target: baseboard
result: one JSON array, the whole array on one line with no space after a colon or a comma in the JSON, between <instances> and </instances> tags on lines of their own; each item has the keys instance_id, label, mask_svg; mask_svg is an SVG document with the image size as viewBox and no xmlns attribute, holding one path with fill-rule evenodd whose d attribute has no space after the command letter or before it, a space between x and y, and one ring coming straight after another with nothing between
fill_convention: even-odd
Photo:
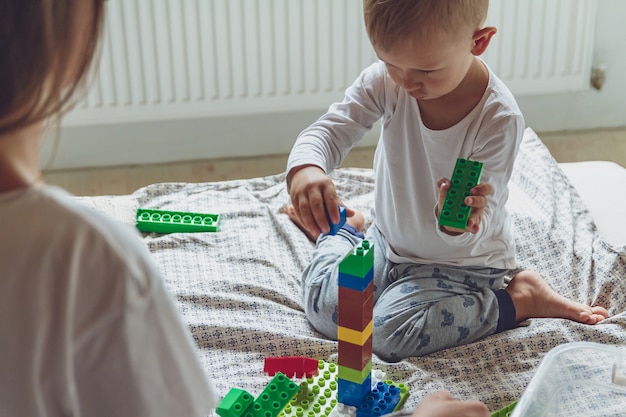
<instances>
[{"instance_id":1,"label":"baseboard","mask_svg":"<svg viewBox=\"0 0 626 417\"><path fill-rule=\"evenodd\" d=\"M42 162L46 170L71 169L79 168L166 163L195 160L285 154L289 152L298 134L322 114L324 110L278 114L256 115L245 116L162 121L142 123L125 123L105 125L66 127L61 128L57 138L50 137L45 142L42 152ZM376 144L379 132L376 127L361 141L360 146L372 146Z\"/></svg>"}]
</instances>

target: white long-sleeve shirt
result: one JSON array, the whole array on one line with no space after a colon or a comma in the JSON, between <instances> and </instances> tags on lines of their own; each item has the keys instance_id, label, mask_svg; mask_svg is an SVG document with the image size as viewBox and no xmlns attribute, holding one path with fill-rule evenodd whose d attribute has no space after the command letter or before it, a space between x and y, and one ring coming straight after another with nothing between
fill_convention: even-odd
<instances>
[{"instance_id":1,"label":"white long-sleeve shirt","mask_svg":"<svg viewBox=\"0 0 626 417\"><path fill-rule=\"evenodd\" d=\"M524 120L513 96L501 80L489 69L489 82L481 100L471 112L454 126L443 130L433 130L426 127L421 119L418 101L393 82L387 73L384 63L379 61L366 68L346 92L343 102L332 104L327 113L299 135L289 157L287 170L306 164L317 165L328 173L340 165L346 155L378 120L382 118L382 130L374 158L376 223L388 242L386 252L389 260L398 263L408 262L468 266L485 266L508 269L516 267L512 221L505 205L508 198L508 184L524 130ZM489 183L493 187L478 234L464 233L455 237L440 231L434 211L438 195L436 183L439 178L450 178L457 158L477 160L484 163L481 183Z\"/></svg>"},{"instance_id":2,"label":"white long-sleeve shirt","mask_svg":"<svg viewBox=\"0 0 626 417\"><path fill-rule=\"evenodd\" d=\"M163 283L160 274L136 232L77 203L66 193L54 187L41 186L0 194L0 332L3 338L0 349L0 416L60 417L67 416L201 417L210 413L217 403L216 392L202 368L194 342Z\"/></svg>"}]
</instances>

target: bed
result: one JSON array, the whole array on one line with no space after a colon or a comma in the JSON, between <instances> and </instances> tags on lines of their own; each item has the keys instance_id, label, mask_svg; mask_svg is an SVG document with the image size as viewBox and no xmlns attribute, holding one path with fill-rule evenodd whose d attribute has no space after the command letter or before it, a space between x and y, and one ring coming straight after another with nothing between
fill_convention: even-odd
<instances>
[{"instance_id":1,"label":"bed","mask_svg":"<svg viewBox=\"0 0 626 417\"><path fill-rule=\"evenodd\" d=\"M142 234L142 238L163 273L167 287L175 296L179 310L199 346L202 363L222 396L232 387L239 387L257 396L271 378L263 373L264 358L274 356L303 356L333 362L337 360L337 344L315 332L304 315L301 297L300 275L308 262L313 245L279 209L288 201L283 174L259 178L209 183L166 183L150 185L126 196L77 197L81 202L132 227L137 207L182 211L220 213L221 231L213 233ZM538 270L559 293L583 303L599 304L607 308L612 316L597 326L587 326L560 319L532 319L514 329L471 344L395 363L387 363L374 356L372 365L395 381L407 384L411 390L405 407L415 407L426 394L445 389L462 399L481 399L494 411L519 398L533 376L541 360L551 349L567 342L594 341L609 345L625 344L626 331L626 223L622 208L626 206L626 170L612 163L558 165L533 130L527 128L511 182L509 206L515 221L519 267ZM370 169L342 168L332 174L343 201L372 217L373 177Z\"/></svg>"}]
</instances>

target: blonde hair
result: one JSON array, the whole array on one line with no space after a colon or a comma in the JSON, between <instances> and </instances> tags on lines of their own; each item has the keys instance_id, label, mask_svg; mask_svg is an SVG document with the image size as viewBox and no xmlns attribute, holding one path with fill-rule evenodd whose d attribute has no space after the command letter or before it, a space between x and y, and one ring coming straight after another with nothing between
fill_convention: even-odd
<instances>
[{"instance_id":1,"label":"blonde hair","mask_svg":"<svg viewBox=\"0 0 626 417\"><path fill-rule=\"evenodd\" d=\"M372 44L385 50L390 50L395 44L409 40L423 39L434 34L444 34L454 41L467 32L477 30L485 21L488 9L488 0L363 0L364 18L366 29Z\"/></svg>"},{"instance_id":2,"label":"blonde hair","mask_svg":"<svg viewBox=\"0 0 626 417\"><path fill-rule=\"evenodd\" d=\"M91 0L94 6L89 8L90 16L79 15L78 8L84 6L88 0L0 0L0 134L5 134L29 126L65 112L71 108L76 90L83 86L99 43L104 11L104 0ZM78 20L86 28L82 34L71 29L78 27ZM77 65L69 72L67 63L76 58ZM78 43L81 49L77 52Z\"/></svg>"}]
</instances>

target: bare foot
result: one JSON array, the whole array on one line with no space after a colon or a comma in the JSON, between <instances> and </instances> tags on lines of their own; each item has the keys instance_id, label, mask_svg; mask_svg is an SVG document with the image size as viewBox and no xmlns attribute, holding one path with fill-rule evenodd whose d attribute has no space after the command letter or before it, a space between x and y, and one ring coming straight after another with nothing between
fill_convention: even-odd
<instances>
[{"instance_id":1,"label":"bare foot","mask_svg":"<svg viewBox=\"0 0 626 417\"><path fill-rule=\"evenodd\" d=\"M294 209L293 205L289 204L284 206L279 209L279 212L282 213L287 214L290 219L295 225L299 227L302 232L307 236L307 238L315 243L319 235L315 235L309 231L303 226ZM354 214L346 219L346 223L351 224L359 233L363 230L365 222L365 218L362 212L357 210L353 210Z\"/></svg>"},{"instance_id":2,"label":"bare foot","mask_svg":"<svg viewBox=\"0 0 626 417\"><path fill-rule=\"evenodd\" d=\"M518 323L530 318L562 318L572 320L580 323L593 325L610 316L605 308L598 306L592 307L572 301L560 295L550 287L538 273L531 271L521 271L513 278L506 288L514 303L516 310L516 318Z\"/></svg>"},{"instance_id":3,"label":"bare foot","mask_svg":"<svg viewBox=\"0 0 626 417\"><path fill-rule=\"evenodd\" d=\"M289 204L288 205L282 206L279 210L280 214L281 213L287 214L290 219L307 237L307 238L313 242L316 242L318 235L317 236L312 233L303 226L301 222L294 209L293 205Z\"/></svg>"}]
</instances>

